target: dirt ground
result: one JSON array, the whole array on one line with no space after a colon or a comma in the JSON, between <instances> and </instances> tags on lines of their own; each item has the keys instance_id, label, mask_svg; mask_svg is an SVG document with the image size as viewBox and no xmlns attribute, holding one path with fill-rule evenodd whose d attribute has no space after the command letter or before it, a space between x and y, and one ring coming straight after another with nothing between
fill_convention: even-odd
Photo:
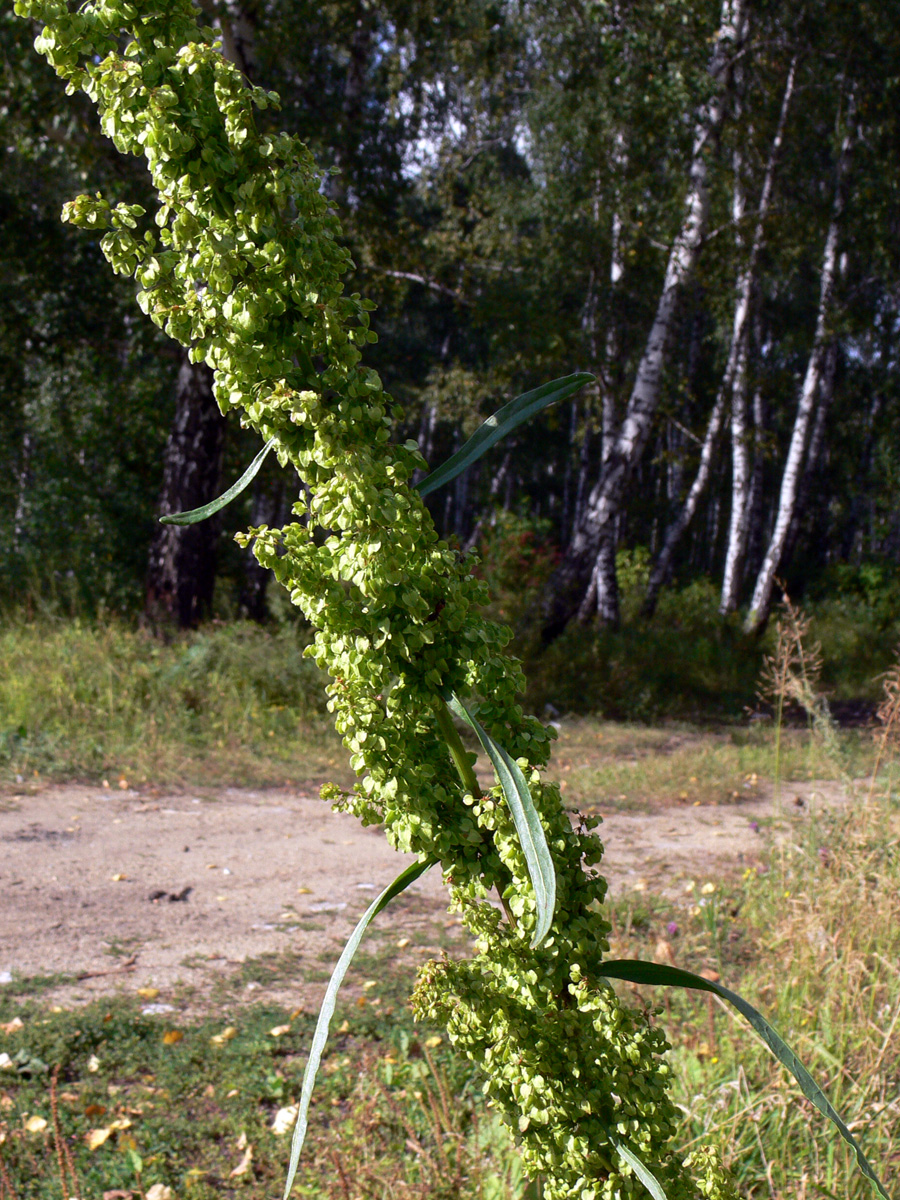
<instances>
[{"instance_id":1,"label":"dirt ground","mask_svg":"<svg viewBox=\"0 0 900 1200\"><path fill-rule=\"evenodd\" d=\"M202 989L247 960L288 950L319 973L310 993L321 993L323 964L334 961L353 924L378 892L402 869L403 862L377 829L363 829L353 817L333 813L323 801L292 789L252 790L226 789L164 794L66 784L0 800L0 983L63 973L71 978L47 996L66 1004L136 986L170 988L178 982ZM841 802L836 785L810 782L784 793L778 815L770 797L727 806L679 807L645 812L606 813L600 832L607 849L603 865L614 896L647 890L685 904L684 881L722 878L760 861L769 838L789 835L792 825L817 805ZM427 943L458 924L448 913L440 873L434 869L416 882L390 919L392 935L415 934L417 952L433 950Z\"/></svg>"}]
</instances>

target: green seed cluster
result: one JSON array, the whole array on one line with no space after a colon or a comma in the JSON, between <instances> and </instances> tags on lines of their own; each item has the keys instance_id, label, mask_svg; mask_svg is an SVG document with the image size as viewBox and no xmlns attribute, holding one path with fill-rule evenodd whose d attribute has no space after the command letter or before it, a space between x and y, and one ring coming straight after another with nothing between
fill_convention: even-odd
<instances>
[{"instance_id":1,"label":"green seed cluster","mask_svg":"<svg viewBox=\"0 0 900 1200\"><path fill-rule=\"evenodd\" d=\"M154 322L214 369L217 402L274 443L282 465L291 463L306 486L287 528L250 530L259 562L272 569L317 630L311 654L329 676L329 703L360 780L349 795L331 788L331 798L369 823L381 822L395 847L440 861L455 904L477 940L473 960L427 964L414 992L417 1011L444 1019L454 1042L486 1071L488 1092L517 1132L528 1169L544 1176L547 1199L641 1196L644 1188L614 1147L623 1143L657 1175L672 1200L701 1195L720 1200L733 1195L712 1153L682 1163L668 1145L674 1126L663 1035L644 1016L625 1008L597 974L609 929L601 913L606 883L595 870L603 848L590 829L573 830L555 786L542 783L537 769L547 763L551 734L515 703L523 681L517 664L502 653L509 633L478 615L486 592L447 543L440 541L409 478L423 463L414 443L390 443L392 405L376 373L362 365L361 347L371 341L367 302L342 290L349 261L308 149L293 136L261 136L253 114L279 104L276 95L250 87L217 50L212 31L198 27L190 0L16 0L17 14L46 23L36 45L73 90L81 88L96 102L104 131L122 152L145 158L160 202L151 220L142 208L84 195L65 207L64 220L104 232L102 247L114 270L137 279L139 304ZM529 949L537 913L524 858L500 788L479 797L466 794L437 728L435 705L445 691L482 696L478 719L512 753L527 776L558 872L558 902L552 931L538 950ZM501 891L506 918L486 899L494 887Z\"/></svg>"}]
</instances>

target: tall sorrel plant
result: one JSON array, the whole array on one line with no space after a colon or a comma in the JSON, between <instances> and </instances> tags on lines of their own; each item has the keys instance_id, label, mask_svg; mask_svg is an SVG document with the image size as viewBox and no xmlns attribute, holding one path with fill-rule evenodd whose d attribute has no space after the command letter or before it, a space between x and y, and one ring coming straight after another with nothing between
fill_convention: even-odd
<instances>
[{"instance_id":1,"label":"tall sorrel plant","mask_svg":"<svg viewBox=\"0 0 900 1200\"><path fill-rule=\"evenodd\" d=\"M555 382L507 405L417 491L409 480L424 464L414 443L391 444L391 404L377 375L361 362L371 304L341 289L349 261L308 149L293 136L259 134L253 111L277 106L277 96L251 87L216 48L214 31L199 28L190 0L15 0L18 14L47 23L36 45L72 89L83 89L98 106L103 130L122 152L145 157L160 204L151 219L142 207L84 195L65 207L64 219L104 234L102 247L114 270L137 279L139 304L154 322L214 369L217 402L252 427L309 488L292 525L249 530L259 562L272 569L317 631L311 653L330 677L328 700L360 780L352 791L331 796L366 823L382 823L392 844L419 859L372 905L345 951L328 991L307 1068L287 1189L293 1181L312 1087L339 981L370 918L422 870L438 864L477 947L471 961L428 963L413 994L417 1011L445 1021L452 1041L486 1072L486 1089L517 1133L527 1170L543 1176L547 1198L727 1196L734 1192L711 1149L682 1158L669 1142L675 1125L663 1034L619 1000L608 978L706 988L731 1001L747 1016L855 1149L862 1169L886 1197L855 1141L808 1075L758 1013L725 989L682 971L649 963L604 961L609 927L601 909L607 886L595 869L603 849L593 832L572 829L556 785L541 781L551 735L515 702L523 683L518 664L502 653L510 634L478 615L486 592L452 548L437 538L421 494L447 481L519 420L584 383L585 375ZM470 724L495 766L498 785L482 792L452 716ZM493 888L501 894L502 912L487 900Z\"/></svg>"}]
</instances>

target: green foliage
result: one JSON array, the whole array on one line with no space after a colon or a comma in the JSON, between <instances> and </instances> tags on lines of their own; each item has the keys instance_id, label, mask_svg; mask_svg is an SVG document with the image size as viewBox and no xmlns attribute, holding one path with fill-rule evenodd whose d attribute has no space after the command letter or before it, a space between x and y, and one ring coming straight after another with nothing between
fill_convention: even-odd
<instances>
[{"instance_id":1,"label":"green foliage","mask_svg":"<svg viewBox=\"0 0 900 1200\"><path fill-rule=\"evenodd\" d=\"M588 826L573 830L557 788L540 780L551 736L515 702L523 681L518 665L503 654L510 633L477 615L487 591L437 533L409 480L424 463L414 443L390 445L390 402L376 373L361 364L361 347L370 342L367 302L344 294L341 279L350 264L309 152L295 137L261 132L255 115L278 106L278 96L246 85L239 71L218 53L212 32L198 27L190 0L157 0L136 6L121 0L96 0L73 12L60 0L16 0L16 13L48 22L35 44L73 91L81 89L97 104L103 129L121 152L145 158L159 203L150 221L145 206L83 195L65 207L66 220L104 234L101 247L117 273L137 279L139 304L152 320L214 370L216 399L274 445L280 463L293 466L310 491L293 509L299 520L281 530L253 529L254 553L286 587L316 631L308 653L329 676L328 701L360 781L339 802L367 823L381 822L393 846L439 863L477 948L471 961L429 963L414 992L418 1012L445 1021L453 1041L487 1072L486 1090L519 1136L526 1169L544 1175L547 1200L631 1197L652 1174L672 1200L734 1194L713 1156L684 1161L669 1145L676 1125L663 1034L601 982L608 925L601 911L607 885L594 869L603 850ZM491 738L499 738L525 780L555 863L556 919L538 947L542 919L522 844L500 784L475 797L457 777L434 712L442 696L483 696L478 712ZM487 899L493 886L502 892L507 922Z\"/></svg>"},{"instance_id":2,"label":"green foliage","mask_svg":"<svg viewBox=\"0 0 900 1200\"><path fill-rule=\"evenodd\" d=\"M249 624L217 627L164 644L117 621L95 623L44 620L31 625L16 619L0 625L0 771L4 777L104 778L172 784L188 776L197 782L283 783L287 777L335 774L338 747L325 731L325 698L322 676L302 654L309 637L294 624L268 631Z\"/></svg>"}]
</instances>

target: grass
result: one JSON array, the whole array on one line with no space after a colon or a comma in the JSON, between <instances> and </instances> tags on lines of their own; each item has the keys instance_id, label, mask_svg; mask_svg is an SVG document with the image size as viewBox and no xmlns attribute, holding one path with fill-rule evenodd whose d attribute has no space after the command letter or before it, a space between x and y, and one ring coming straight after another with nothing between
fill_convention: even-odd
<instances>
[{"instance_id":1,"label":"grass","mask_svg":"<svg viewBox=\"0 0 900 1200\"><path fill-rule=\"evenodd\" d=\"M306 637L297 626L286 625L271 631L249 624L214 627L165 643L120 623L42 622L7 621L0 629L0 778L21 784L37 778L136 783L266 785L349 777L342 748L326 717L323 681L315 665L301 656Z\"/></svg>"},{"instance_id":2,"label":"grass","mask_svg":"<svg viewBox=\"0 0 900 1200\"><path fill-rule=\"evenodd\" d=\"M833 756L805 728L783 730L777 757L773 730L765 723L719 729L679 723L650 726L578 718L562 722L554 749L552 772L560 779L566 804L576 811L642 809L679 804L730 804L757 797L763 788L773 784L777 774L783 782L839 778L844 771L858 776L867 773L875 753L868 731L851 730L838 733L842 764L836 765Z\"/></svg>"},{"instance_id":3,"label":"grass","mask_svg":"<svg viewBox=\"0 0 900 1200\"><path fill-rule=\"evenodd\" d=\"M2 1042L16 1067L0 1073L0 1156L10 1194L35 1200L60 1200L62 1194L97 1200L109 1190L136 1197L187 1197L204 1200L234 1195L256 1200L281 1193L290 1136L277 1130L279 1114L296 1102L314 1016L272 1004L239 1002L242 975L218 995L215 1014L188 1021L177 1011L192 1002L189 994L164 996L177 1010L158 1016L141 1011L148 1005L135 995L95 1001L72 1012L2 993ZM337 1013L314 1104L299 1193L306 1196L453 1198L462 1196L503 1197L521 1192L521 1173L507 1134L484 1108L473 1072L453 1056L438 1031L414 1025L404 1002L412 983L411 971L385 970L384 959L359 964L380 969L378 992L344 1004ZM67 1172L69 1158L79 1190L62 1188L60 1171Z\"/></svg>"},{"instance_id":4,"label":"grass","mask_svg":"<svg viewBox=\"0 0 900 1200\"><path fill-rule=\"evenodd\" d=\"M769 723L714 728L672 721L658 727L585 718L562 720L555 764L572 808L734 802L776 779L843 778L852 803L797 823L769 866L730 883L699 877L677 904L646 892L611 903L613 955L655 958L711 971L761 1009L793 1046L857 1133L888 1187L900 1168L900 820L894 760L900 717L900 673L893 671L883 718L889 736L877 747L867 731L782 730L778 744ZM314 1015L247 997L289 987L299 965L290 955L246 963L205 997L173 992L174 1013L152 1017L133 994L67 1011L51 1004L57 979L18 980L0 989L0 1049L13 1063L0 1073L0 1150L13 1196L60 1200L68 1148L84 1200L117 1190L143 1200L212 1200L227 1196L266 1200L278 1194L287 1158L287 1138L271 1129L277 1113L296 1100ZM158 780L282 782L287 775L332 770L340 752L324 729L317 681L297 654L303 639L296 631L212 630L165 647L119 627L18 627L0 632L0 713L25 727L3 767L7 773L39 769L45 777L142 771ZM353 973L378 981L373 993L348 987L318 1089L300 1194L311 1197L510 1200L528 1190L509 1139L481 1098L476 1076L453 1056L439 1032L414 1026L405 1003L417 954L398 958L393 943L375 935ZM860 1200L872 1194L843 1144L745 1025L707 996L628 987L630 1003L653 1005L671 1040L675 1097L682 1115L678 1145L717 1144L747 1200L820 1197ZM50 1081L57 1065L58 1135L55 1131ZM282 671L278 693L265 680L273 659ZM860 782L877 757L878 774L871 786ZM806 679L802 694L816 698L819 679ZM263 763L254 760L275 741L278 749ZM325 972L319 963L305 965L307 976Z\"/></svg>"}]
</instances>

